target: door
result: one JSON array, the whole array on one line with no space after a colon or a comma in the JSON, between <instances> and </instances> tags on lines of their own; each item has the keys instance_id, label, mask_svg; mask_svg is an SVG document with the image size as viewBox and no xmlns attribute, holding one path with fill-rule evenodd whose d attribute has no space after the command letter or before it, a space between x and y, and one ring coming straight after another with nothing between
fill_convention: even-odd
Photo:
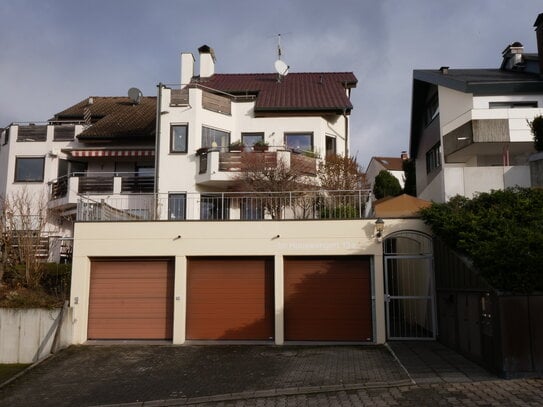
<instances>
[{"instance_id":1,"label":"door","mask_svg":"<svg viewBox=\"0 0 543 407\"><path fill-rule=\"evenodd\" d=\"M134 260L93 260L91 264L88 328L88 339L171 339L173 331L173 290L174 274L172 262L168 260L136 259Z\"/></svg>"},{"instance_id":2,"label":"door","mask_svg":"<svg viewBox=\"0 0 543 407\"><path fill-rule=\"evenodd\" d=\"M368 257L354 256L337 257L287 257L284 262L285 310L285 339L296 341L372 341L372 315L370 263Z\"/></svg>"}]
</instances>

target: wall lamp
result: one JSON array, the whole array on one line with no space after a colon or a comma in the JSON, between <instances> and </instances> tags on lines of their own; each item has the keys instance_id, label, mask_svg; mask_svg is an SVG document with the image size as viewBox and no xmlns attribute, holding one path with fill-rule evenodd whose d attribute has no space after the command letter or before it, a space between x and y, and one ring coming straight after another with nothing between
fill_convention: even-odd
<instances>
[{"instance_id":1,"label":"wall lamp","mask_svg":"<svg viewBox=\"0 0 543 407\"><path fill-rule=\"evenodd\" d=\"M381 242L385 225L385 224L382 218L378 218L375 222L375 237L376 237L378 242Z\"/></svg>"}]
</instances>

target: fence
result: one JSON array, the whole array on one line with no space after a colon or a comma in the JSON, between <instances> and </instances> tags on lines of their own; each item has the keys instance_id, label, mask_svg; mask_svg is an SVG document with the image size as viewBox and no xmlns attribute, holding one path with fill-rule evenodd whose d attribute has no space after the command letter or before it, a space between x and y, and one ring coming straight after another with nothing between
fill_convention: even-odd
<instances>
[{"instance_id":1,"label":"fence","mask_svg":"<svg viewBox=\"0 0 543 407\"><path fill-rule=\"evenodd\" d=\"M200 193L150 194L132 194L128 196L108 196L98 201L84 196L78 201L77 221L143 221L166 220L203 220L216 221L239 220L285 220L359 219L364 217L364 210L371 193L368 189L355 191L308 191Z\"/></svg>"}]
</instances>

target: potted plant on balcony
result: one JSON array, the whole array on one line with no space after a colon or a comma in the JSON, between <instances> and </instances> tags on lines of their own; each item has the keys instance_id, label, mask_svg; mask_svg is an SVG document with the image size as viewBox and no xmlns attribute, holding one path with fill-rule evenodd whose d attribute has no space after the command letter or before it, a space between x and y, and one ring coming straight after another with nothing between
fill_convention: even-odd
<instances>
[{"instance_id":1,"label":"potted plant on balcony","mask_svg":"<svg viewBox=\"0 0 543 407\"><path fill-rule=\"evenodd\" d=\"M245 146L242 141L238 140L231 143L230 143L229 147L229 151L232 152L242 152L245 147Z\"/></svg>"},{"instance_id":2,"label":"potted plant on balcony","mask_svg":"<svg viewBox=\"0 0 543 407\"><path fill-rule=\"evenodd\" d=\"M253 150L256 152L264 152L268 150L269 146L269 144L263 140L258 140L260 141L255 142L253 146Z\"/></svg>"}]
</instances>

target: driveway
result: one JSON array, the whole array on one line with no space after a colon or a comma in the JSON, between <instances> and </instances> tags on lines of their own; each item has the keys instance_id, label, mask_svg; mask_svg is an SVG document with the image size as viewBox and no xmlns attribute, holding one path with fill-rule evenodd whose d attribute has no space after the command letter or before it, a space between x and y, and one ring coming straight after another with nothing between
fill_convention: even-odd
<instances>
[{"instance_id":1,"label":"driveway","mask_svg":"<svg viewBox=\"0 0 543 407\"><path fill-rule=\"evenodd\" d=\"M288 403L323 405L351 405L352 397L364 397L388 395L384 399L393 404L395 398L415 394L415 405L424 405L425 400L435 400L424 393L418 382L424 386L457 385L467 386L490 385L500 380L438 344L394 343L390 348L386 346L254 346L231 345L211 346L136 345L112 345L72 346L40 364L23 376L0 389L0 405L13 406L90 406L129 403L133 405L216 405L274 405ZM441 394L428 387L429 394ZM536 391L535 396L537 400L541 394Z\"/></svg>"}]
</instances>

